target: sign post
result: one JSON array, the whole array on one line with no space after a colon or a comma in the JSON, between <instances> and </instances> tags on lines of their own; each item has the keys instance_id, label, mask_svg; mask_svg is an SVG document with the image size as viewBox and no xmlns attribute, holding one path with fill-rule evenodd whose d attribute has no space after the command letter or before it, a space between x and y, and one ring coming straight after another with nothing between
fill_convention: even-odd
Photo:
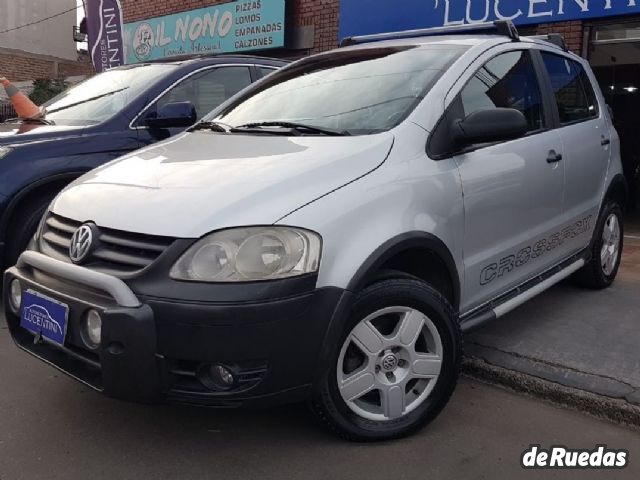
<instances>
[{"instance_id":1,"label":"sign post","mask_svg":"<svg viewBox=\"0 0 640 480\"><path fill-rule=\"evenodd\" d=\"M122 10L119 0L86 0L87 16L87 27L89 47L94 67L99 72L125 64L124 52Z\"/></svg>"}]
</instances>

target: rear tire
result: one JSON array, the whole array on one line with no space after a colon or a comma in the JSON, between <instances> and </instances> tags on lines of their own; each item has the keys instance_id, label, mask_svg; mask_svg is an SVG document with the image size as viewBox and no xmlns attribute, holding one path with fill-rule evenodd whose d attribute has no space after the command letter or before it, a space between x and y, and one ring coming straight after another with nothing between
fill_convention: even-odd
<instances>
[{"instance_id":1,"label":"rear tire","mask_svg":"<svg viewBox=\"0 0 640 480\"><path fill-rule=\"evenodd\" d=\"M310 404L312 410L325 426L342 438L352 441L382 441L406 436L420 429L434 419L447 403L457 383L462 353L462 339L460 330L451 306L443 296L427 284L419 280L401 278L379 281L369 286L359 293L328 363L315 388Z\"/></svg>"},{"instance_id":2,"label":"rear tire","mask_svg":"<svg viewBox=\"0 0 640 480\"><path fill-rule=\"evenodd\" d=\"M26 250L29 243L35 234L42 216L45 214L47 208L53 199L55 195L46 195L48 196L37 197L19 208L12 218L11 223L7 235L7 247L4 268L8 268L14 265L22 252Z\"/></svg>"},{"instance_id":3,"label":"rear tire","mask_svg":"<svg viewBox=\"0 0 640 480\"><path fill-rule=\"evenodd\" d=\"M594 289L604 289L609 287L615 279L619 269L624 242L623 216L621 207L615 201L610 201L604 207L597 224L591 249L591 260L580 270L576 274L576 279L580 285Z\"/></svg>"}]
</instances>

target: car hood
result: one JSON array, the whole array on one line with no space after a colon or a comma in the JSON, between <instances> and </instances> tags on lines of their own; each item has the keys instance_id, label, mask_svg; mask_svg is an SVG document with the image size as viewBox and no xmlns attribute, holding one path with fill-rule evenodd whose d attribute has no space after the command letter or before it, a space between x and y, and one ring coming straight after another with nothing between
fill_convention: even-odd
<instances>
[{"instance_id":1,"label":"car hood","mask_svg":"<svg viewBox=\"0 0 640 480\"><path fill-rule=\"evenodd\" d=\"M391 133L350 137L243 135L203 133L184 133L171 140L134 153L91 172L69 186L54 202L52 209L56 214L83 222L92 221L101 226L133 232L182 238L197 238L212 231L228 227L267 224L273 224L295 210L373 171L386 160L395 139Z\"/></svg>"},{"instance_id":2,"label":"car hood","mask_svg":"<svg viewBox=\"0 0 640 480\"><path fill-rule=\"evenodd\" d=\"M24 122L22 123L0 123L0 146L5 145L16 144L64 137L72 135L81 135L85 127L73 126L51 125Z\"/></svg>"}]
</instances>

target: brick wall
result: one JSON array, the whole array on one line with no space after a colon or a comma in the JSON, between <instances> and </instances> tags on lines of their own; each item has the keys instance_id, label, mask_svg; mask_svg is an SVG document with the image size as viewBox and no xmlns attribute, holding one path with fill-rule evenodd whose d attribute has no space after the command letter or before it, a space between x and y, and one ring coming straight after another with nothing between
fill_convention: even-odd
<instances>
[{"instance_id":1,"label":"brick wall","mask_svg":"<svg viewBox=\"0 0 640 480\"><path fill-rule=\"evenodd\" d=\"M1 75L6 77L13 81L33 80L43 78L50 78L55 74L53 62L47 60L10 54L6 54L0 53L0 69Z\"/></svg>"},{"instance_id":2,"label":"brick wall","mask_svg":"<svg viewBox=\"0 0 640 480\"><path fill-rule=\"evenodd\" d=\"M58 78L64 78L74 76L91 76L96 73L92 63L88 59L85 63L80 61L73 63L60 63L58 66Z\"/></svg>"},{"instance_id":3,"label":"brick wall","mask_svg":"<svg viewBox=\"0 0 640 480\"><path fill-rule=\"evenodd\" d=\"M294 0L291 15L293 20L293 24L298 27L315 25L315 39L313 51L317 52L329 50L338 47L338 41L339 5L339 0Z\"/></svg>"},{"instance_id":4,"label":"brick wall","mask_svg":"<svg viewBox=\"0 0 640 480\"><path fill-rule=\"evenodd\" d=\"M87 63L74 62L48 57L32 55L29 54L25 55L0 51L0 76L4 76L13 81L25 81L39 79L62 78L69 76L84 75L91 75L95 73L93 66Z\"/></svg>"},{"instance_id":5,"label":"brick wall","mask_svg":"<svg viewBox=\"0 0 640 480\"><path fill-rule=\"evenodd\" d=\"M580 55L582 51L583 35L583 21L570 21L568 22L562 22L550 24L544 24L538 25L537 34L542 35L553 33L563 34L570 50L576 54Z\"/></svg>"},{"instance_id":6,"label":"brick wall","mask_svg":"<svg viewBox=\"0 0 640 480\"><path fill-rule=\"evenodd\" d=\"M338 28L339 0L287 0L287 23L286 28L309 26L315 26L315 39L313 52L325 51L337 47L338 41ZM228 3L228 0L121 0L124 22L127 23L164 15L167 15L224 3Z\"/></svg>"}]
</instances>

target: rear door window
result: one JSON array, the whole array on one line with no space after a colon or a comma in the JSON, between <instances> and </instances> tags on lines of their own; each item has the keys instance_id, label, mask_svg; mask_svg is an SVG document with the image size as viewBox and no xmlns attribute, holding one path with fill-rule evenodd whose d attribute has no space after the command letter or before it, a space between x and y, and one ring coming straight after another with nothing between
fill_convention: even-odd
<instances>
[{"instance_id":1,"label":"rear door window","mask_svg":"<svg viewBox=\"0 0 640 480\"><path fill-rule=\"evenodd\" d=\"M597 99L589 78L581 64L563 56L547 52L541 52L543 60L551 82L557 105L561 124L566 125L597 118L599 114Z\"/></svg>"}]
</instances>

